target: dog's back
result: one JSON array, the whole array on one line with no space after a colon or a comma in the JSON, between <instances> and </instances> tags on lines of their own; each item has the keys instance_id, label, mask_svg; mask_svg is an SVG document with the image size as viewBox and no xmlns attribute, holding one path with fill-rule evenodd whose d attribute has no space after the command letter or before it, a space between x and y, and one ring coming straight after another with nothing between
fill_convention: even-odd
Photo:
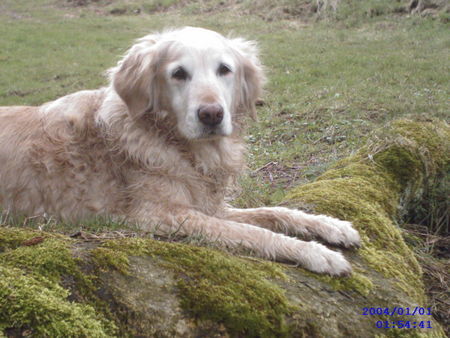
<instances>
[{"instance_id":1,"label":"dog's back","mask_svg":"<svg viewBox=\"0 0 450 338\"><path fill-rule=\"evenodd\" d=\"M33 167L31 156L34 146L34 140L42 138L43 131L41 127L41 121L38 107L15 106L14 107L0 107L0 204L4 210L18 211L22 212L31 211L39 211L34 207L40 188L35 185L36 179L36 172Z\"/></svg>"},{"instance_id":2,"label":"dog's back","mask_svg":"<svg viewBox=\"0 0 450 338\"><path fill-rule=\"evenodd\" d=\"M104 97L102 89L95 91L84 91L66 96L38 107L0 107L0 204L2 208L15 214L22 213L31 216L48 213L65 219L74 220L118 209L115 196L120 195L117 176L120 176L112 165L111 154L95 125L94 114L99 108Z\"/></svg>"}]
</instances>

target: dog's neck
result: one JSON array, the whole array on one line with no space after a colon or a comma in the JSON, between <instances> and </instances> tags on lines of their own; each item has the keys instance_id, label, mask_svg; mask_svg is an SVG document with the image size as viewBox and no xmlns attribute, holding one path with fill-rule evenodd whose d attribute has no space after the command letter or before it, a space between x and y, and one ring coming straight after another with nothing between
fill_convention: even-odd
<instances>
[{"instance_id":1,"label":"dog's neck","mask_svg":"<svg viewBox=\"0 0 450 338\"><path fill-rule=\"evenodd\" d=\"M238 176L243 168L245 149L244 145L237 131L230 136L198 141L189 141L183 138L176 129L176 121L170 118L171 114L145 115L137 121L131 117L124 102L115 94L110 92L97 113L96 122L103 132L105 137L112 140L111 144L119 144L120 149L115 149L126 154L129 159L149 169L164 167L171 167L190 166L200 175L210 177L222 181L225 176Z\"/></svg>"}]
</instances>

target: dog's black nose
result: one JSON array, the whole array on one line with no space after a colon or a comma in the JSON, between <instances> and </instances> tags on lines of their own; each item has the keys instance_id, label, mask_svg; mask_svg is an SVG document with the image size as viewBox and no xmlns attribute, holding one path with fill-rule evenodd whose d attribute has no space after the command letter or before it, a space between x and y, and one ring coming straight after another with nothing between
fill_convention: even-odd
<instances>
[{"instance_id":1,"label":"dog's black nose","mask_svg":"<svg viewBox=\"0 0 450 338\"><path fill-rule=\"evenodd\" d=\"M204 124L212 127L217 125L221 123L223 119L224 113L223 107L219 104L215 103L213 104L205 104L200 106L197 112L199 120Z\"/></svg>"}]
</instances>

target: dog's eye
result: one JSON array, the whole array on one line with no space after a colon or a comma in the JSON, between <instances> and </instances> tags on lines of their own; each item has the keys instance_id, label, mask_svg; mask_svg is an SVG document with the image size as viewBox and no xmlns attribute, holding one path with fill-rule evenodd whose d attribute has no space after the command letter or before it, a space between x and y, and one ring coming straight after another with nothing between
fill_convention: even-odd
<instances>
[{"instance_id":1,"label":"dog's eye","mask_svg":"<svg viewBox=\"0 0 450 338\"><path fill-rule=\"evenodd\" d=\"M180 67L176 69L175 69L172 74L172 78L179 80L184 81L188 78L188 74L184 68Z\"/></svg>"},{"instance_id":2,"label":"dog's eye","mask_svg":"<svg viewBox=\"0 0 450 338\"><path fill-rule=\"evenodd\" d=\"M229 66L225 65L226 64L222 64L219 66L218 73L220 76L224 76L232 72Z\"/></svg>"}]
</instances>

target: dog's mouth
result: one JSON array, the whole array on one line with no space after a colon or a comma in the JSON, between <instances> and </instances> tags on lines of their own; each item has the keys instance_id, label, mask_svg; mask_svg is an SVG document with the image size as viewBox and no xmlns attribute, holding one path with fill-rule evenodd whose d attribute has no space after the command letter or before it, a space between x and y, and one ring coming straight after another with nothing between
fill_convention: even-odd
<instances>
[{"instance_id":1,"label":"dog's mouth","mask_svg":"<svg viewBox=\"0 0 450 338\"><path fill-rule=\"evenodd\" d=\"M202 140L207 140L220 138L224 137L229 136L229 134L223 130L223 128L219 126L215 127L210 127L204 126L200 134L197 138L197 139Z\"/></svg>"},{"instance_id":2,"label":"dog's mouth","mask_svg":"<svg viewBox=\"0 0 450 338\"><path fill-rule=\"evenodd\" d=\"M198 138L204 138L208 139L211 138L215 138L227 136L225 132L220 127L218 128L203 128L203 130L201 136Z\"/></svg>"}]
</instances>

